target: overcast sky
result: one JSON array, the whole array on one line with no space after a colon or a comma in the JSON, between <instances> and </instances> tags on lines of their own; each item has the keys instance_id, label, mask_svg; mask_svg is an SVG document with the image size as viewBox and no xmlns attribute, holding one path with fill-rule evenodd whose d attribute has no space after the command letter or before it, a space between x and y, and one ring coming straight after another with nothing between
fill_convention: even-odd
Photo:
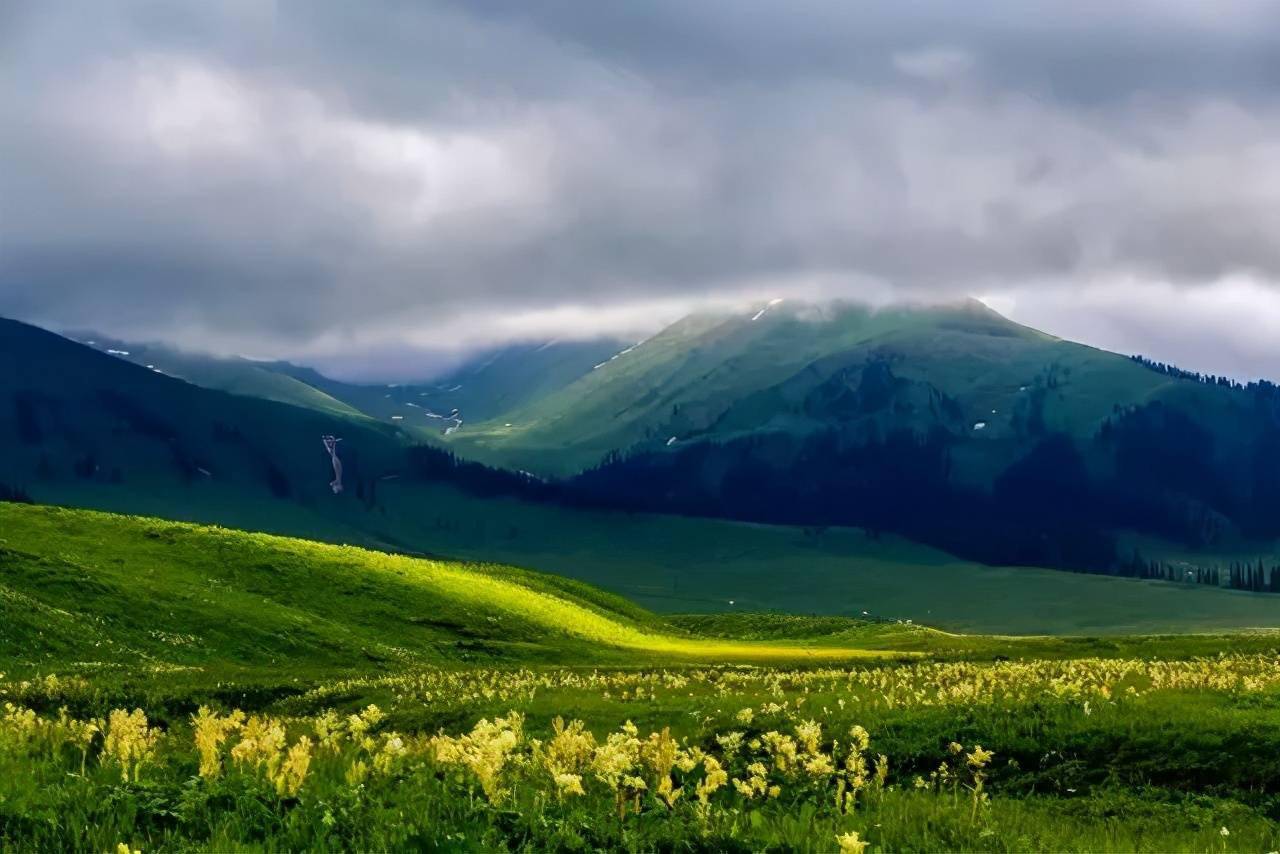
<instances>
[{"instance_id":1,"label":"overcast sky","mask_svg":"<svg viewBox=\"0 0 1280 854\"><path fill-rule=\"evenodd\" d=\"M779 297L946 298L975 294L1014 318L1067 337L1240 376L1280 376L1280 5L1264 0L850 2L846 0L722 0L370 2L79 2L0 0L0 315L228 352L404 369L403 353L543 335L638 334L701 304Z\"/></svg>"}]
</instances>

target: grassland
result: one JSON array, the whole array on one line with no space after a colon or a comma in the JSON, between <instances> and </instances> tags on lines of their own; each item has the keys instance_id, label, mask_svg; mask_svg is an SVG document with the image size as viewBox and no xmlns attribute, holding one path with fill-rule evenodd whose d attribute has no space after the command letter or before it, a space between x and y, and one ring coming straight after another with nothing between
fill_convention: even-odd
<instances>
[{"instance_id":1,"label":"grassland","mask_svg":"<svg viewBox=\"0 0 1280 854\"><path fill-rule=\"evenodd\" d=\"M202 389L22 324L0 322L0 440L11 452L0 457L0 484L25 489L36 501L201 522L403 552L523 566L578 578L658 612L768 611L910 620L966 633L1125 634L1280 626L1280 600L1273 596L1154 582L1084 576L1023 567L989 568L888 535L873 539L857 529L776 527L697 519L591 512L468 496L443 485L415 482L403 475L406 433L372 419L341 414L322 401L305 408ZM1070 402L1092 388L1133 389L1162 399L1173 393L1230 396L1226 389L1172 379L1112 355L1049 340L1064 368L1071 368L1073 389L1046 400L1045 418L1069 429L1083 429L1108 409L1111 390L1090 401L1090 416ZM992 388L1008 398L1036 359L1014 359L1010 351L1033 334L984 336L985 351L970 341L977 333L948 328L915 343L942 356L927 369L943 387L962 381L961 353L978 354ZM768 314L757 324L744 318L717 334L730 335L724 346L740 348L742 381L755 382L754 357L793 341L795 319ZM318 438L327 433L341 434L347 491L336 497L328 487L333 471ZM920 324L920 317L880 315L845 331L874 339L897 322ZM1234 549L1230 559L1275 561L1274 543ZM593 373L598 384L648 354L640 348ZM674 369L688 340L650 342ZM1179 557L1167 543L1136 539L1144 556ZM1009 412L1008 403L970 389L983 406ZM1000 426L993 419L981 441L1000 442ZM1207 398L1187 405L1222 414ZM377 399L399 404L379 389Z\"/></svg>"},{"instance_id":2,"label":"grassland","mask_svg":"<svg viewBox=\"0 0 1280 854\"><path fill-rule=\"evenodd\" d=\"M0 850L327 850L1262 851L1280 845L1280 635L1271 632L1093 638L959 636L920 626L845 618L729 613L664 618L580 582L505 567L406 557L223 529L73 510L0 504L0 725Z\"/></svg>"},{"instance_id":3,"label":"grassland","mask_svg":"<svg viewBox=\"0 0 1280 854\"><path fill-rule=\"evenodd\" d=\"M145 491L106 484L66 483L50 494L60 503L277 533L381 549L520 566L575 578L660 613L762 611L854 617L913 621L964 633L1098 635L1204 632L1280 626L1280 597L1193 585L1085 575L1028 567L987 567L889 535L873 538L858 529L806 529L665 516L578 511L505 499L480 499L440 485L402 485L392 480L381 485L382 509L371 512L351 501L322 498L307 505L247 494L233 485L202 483L192 487L157 484ZM1143 553L1157 553L1144 543Z\"/></svg>"},{"instance_id":4,"label":"grassland","mask_svg":"<svg viewBox=\"0 0 1280 854\"><path fill-rule=\"evenodd\" d=\"M686 659L690 661L848 659L874 654L862 649L694 637L671 629L656 617L619 598L567 579L495 565L467 565L161 520L0 503L0 657L12 669L37 670L48 660L114 667L234 667L269 671L302 663L321 672L346 673L357 667L439 664L459 660L571 662L586 657L617 661Z\"/></svg>"}]
</instances>

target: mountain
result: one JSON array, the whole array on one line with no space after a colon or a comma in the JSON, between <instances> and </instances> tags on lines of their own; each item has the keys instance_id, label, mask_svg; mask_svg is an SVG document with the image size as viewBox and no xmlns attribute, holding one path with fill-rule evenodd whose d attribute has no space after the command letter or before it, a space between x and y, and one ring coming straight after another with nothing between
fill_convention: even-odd
<instances>
[{"instance_id":1,"label":"mountain","mask_svg":"<svg viewBox=\"0 0 1280 854\"><path fill-rule=\"evenodd\" d=\"M512 562L576 574L665 609L723 607L731 600L774 602L778 574L812 586L795 606L821 613L877 612L996 630L1021 623L1016 609L990 610L969 624L955 608L1002 589L1026 602L1053 586L968 573L975 564L1049 567L1280 593L1275 541L1280 529L1280 408L1272 384L1240 385L1082 346L1027 329L974 304L874 311L856 306L765 305L742 315L697 315L593 365L580 377L479 426L468 422L447 437L448 451L421 445L425 432L327 406L299 406L207 389L21 323L0 323L0 495L221 524L406 551ZM525 362L513 353L476 372L495 390ZM752 559L738 544L754 538L740 522L784 525ZM333 494L331 461L319 438L336 434L346 490ZM471 457L537 472L577 472L547 481L479 465ZM857 566L892 581L850 587ZM641 526L632 512L669 514ZM296 368L306 389L322 380ZM1075 609L1053 625L1075 625Z\"/></svg>"},{"instance_id":2,"label":"mountain","mask_svg":"<svg viewBox=\"0 0 1280 854\"><path fill-rule=\"evenodd\" d=\"M71 339L110 355L118 357L158 373L178 378L199 386L245 396L256 397L339 415L360 416L360 411L320 390L316 384L290 374L288 363L260 362L238 357L221 357L184 351L162 344L148 344L128 342L91 332L77 332L68 334Z\"/></svg>"},{"instance_id":3,"label":"mountain","mask_svg":"<svg viewBox=\"0 0 1280 854\"><path fill-rule=\"evenodd\" d=\"M0 483L17 484L41 500L129 510L170 511L196 519L225 507L248 506L260 498L274 509L260 523L264 528L295 514L358 516L357 507L368 504L379 478L402 471L409 437L396 427L332 406L312 408L206 389L28 325L0 319L0 439L6 452L0 456ZM333 434L342 438L338 452L344 467L342 501L329 487L335 472L320 437Z\"/></svg>"},{"instance_id":4,"label":"mountain","mask_svg":"<svg viewBox=\"0 0 1280 854\"><path fill-rule=\"evenodd\" d=\"M420 438L431 439L456 432L461 426L475 420L497 419L509 410L554 392L589 372L593 366L624 346L608 338L588 341L549 341L514 344L478 353L452 371L429 382L370 385L341 382L321 375L312 369L276 362L271 368L305 383L371 417L397 424Z\"/></svg>"},{"instance_id":5,"label":"mountain","mask_svg":"<svg viewBox=\"0 0 1280 854\"><path fill-rule=\"evenodd\" d=\"M434 438L471 420L492 419L511 409L551 393L581 377L625 345L611 338L582 341L544 341L515 344L479 352L448 373L429 382L390 384L359 384L332 379L313 369L283 361L261 361L184 351L167 345L127 342L94 332L74 332L69 337L95 349L202 387L349 416L362 415L399 426L421 438Z\"/></svg>"},{"instance_id":6,"label":"mountain","mask_svg":"<svg viewBox=\"0 0 1280 854\"><path fill-rule=\"evenodd\" d=\"M985 563L1043 565L1145 575L1159 572L1134 546L1145 535L1192 550L1264 548L1280 534L1280 394L1271 382L1243 385L1065 341L1013 323L973 300L959 305L875 310L858 306L769 304L746 312L692 316L622 353L573 384L503 415L504 423L471 424L448 438L459 455L546 475L570 476L577 499L604 506L799 525L853 525L900 534ZM1234 579L1233 586L1280 590L1280 578L1268 566ZM1207 582L1209 568L1192 566L1183 574Z\"/></svg>"},{"instance_id":7,"label":"mountain","mask_svg":"<svg viewBox=\"0 0 1280 854\"><path fill-rule=\"evenodd\" d=\"M1057 339L1007 320L974 300L956 306L873 309L857 305L776 303L732 314L705 314L686 318L616 357L567 387L504 414L502 423L473 423L449 438L460 454L545 474L569 475L595 465L609 452L659 451L703 440L725 441L760 433L802 436L837 428L845 435L883 433L902 427L924 432L935 426L983 442L979 476L994 452L1007 463L1027 438L1060 430L1076 435L1089 435L1118 407L1144 403L1178 386L1125 357Z\"/></svg>"}]
</instances>

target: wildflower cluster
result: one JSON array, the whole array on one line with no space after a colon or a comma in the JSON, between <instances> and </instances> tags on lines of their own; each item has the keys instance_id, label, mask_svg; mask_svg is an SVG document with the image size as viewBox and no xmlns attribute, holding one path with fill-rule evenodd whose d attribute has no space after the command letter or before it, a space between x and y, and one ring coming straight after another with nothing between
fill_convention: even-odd
<instances>
[{"instance_id":1,"label":"wildflower cluster","mask_svg":"<svg viewBox=\"0 0 1280 854\"><path fill-rule=\"evenodd\" d=\"M244 804L246 829L262 821L299 828L307 815L311 836L271 841L282 848L412 847L427 839L440 847L500 848L514 837L545 848L678 847L694 837L710 848L745 838L766 847L866 852L896 844L880 825L925 808L970 835L951 838L957 846L981 849L999 829L1020 772L1015 761L1035 762L1039 780L1080 761L1077 747L1048 739L1029 757L1007 733L1011 713L1027 723L1027 734L1078 738L1081 726L1123 735L1165 696L1216 696L1229 711L1253 708L1280 690L1280 659L1268 655L1227 656L1179 661L1105 660L921 663L838 669L707 668L635 670L426 670L319 685L254 712L200 705L194 714L154 718L140 708L103 706L103 717L75 716L66 708L91 708L92 695L73 679L52 677L0 683L0 770L36 769L43 785L80 786L83 800L136 799L168 785L170 794L153 802L189 809L200 823L228 804ZM418 828L376 838L350 836L352 825L379 814ZM1211 822L1216 847L1219 827L1231 826L1231 846L1264 840L1233 812ZM488 830L464 844L424 829L435 822ZM152 848L147 839L120 834L93 841L96 850ZM937 722L936 732L895 725L909 708L928 711L911 719ZM0 843L5 843L3 823L14 799L0 784ZM681 828L685 836L656 837L662 827ZM1075 782L1067 781L1056 790L1075 798Z\"/></svg>"}]
</instances>

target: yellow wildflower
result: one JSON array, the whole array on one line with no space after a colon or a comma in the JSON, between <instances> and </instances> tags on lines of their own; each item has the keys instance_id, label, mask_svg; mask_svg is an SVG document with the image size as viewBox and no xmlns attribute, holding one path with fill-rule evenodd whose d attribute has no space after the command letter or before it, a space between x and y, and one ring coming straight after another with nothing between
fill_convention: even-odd
<instances>
[{"instance_id":1,"label":"yellow wildflower","mask_svg":"<svg viewBox=\"0 0 1280 854\"><path fill-rule=\"evenodd\" d=\"M361 785L367 778L369 774L369 765L361 759L354 759L346 770L344 777L347 784L350 788L355 788Z\"/></svg>"},{"instance_id":2,"label":"yellow wildflower","mask_svg":"<svg viewBox=\"0 0 1280 854\"><path fill-rule=\"evenodd\" d=\"M435 736L430 742L437 761L443 764L454 764L466 767L476 776L489 800L499 800L507 793L503 781L503 772L510 756L519 744L523 729L523 716L513 711L504 718L497 718L492 721L484 719L478 722L469 734L454 738L444 735Z\"/></svg>"},{"instance_id":3,"label":"yellow wildflower","mask_svg":"<svg viewBox=\"0 0 1280 854\"><path fill-rule=\"evenodd\" d=\"M986 766L994 756L994 752L984 750L981 745L976 745L973 751L966 755L967 763L972 767L976 769L980 769Z\"/></svg>"},{"instance_id":4,"label":"yellow wildflower","mask_svg":"<svg viewBox=\"0 0 1280 854\"><path fill-rule=\"evenodd\" d=\"M796 726L796 738L805 752L810 753L817 753L822 735L822 729L820 724L813 720L808 720Z\"/></svg>"},{"instance_id":5,"label":"yellow wildflower","mask_svg":"<svg viewBox=\"0 0 1280 854\"><path fill-rule=\"evenodd\" d=\"M306 778L311 760L312 742L307 736L302 736L289 750L272 778L278 794L285 796L296 796Z\"/></svg>"},{"instance_id":6,"label":"yellow wildflower","mask_svg":"<svg viewBox=\"0 0 1280 854\"><path fill-rule=\"evenodd\" d=\"M256 769L265 765L269 776L274 774L282 758L281 753L285 744L285 734L282 724L271 719L254 715L250 717L241 730L241 740L231 749L231 757L237 765L250 766Z\"/></svg>"},{"instance_id":7,"label":"yellow wildflower","mask_svg":"<svg viewBox=\"0 0 1280 854\"><path fill-rule=\"evenodd\" d=\"M859 833L853 830L848 833L836 836L836 841L839 847L840 854L861 854L868 847L869 843L860 839Z\"/></svg>"},{"instance_id":8,"label":"yellow wildflower","mask_svg":"<svg viewBox=\"0 0 1280 854\"><path fill-rule=\"evenodd\" d=\"M149 727L146 715L141 709L135 709L131 714L121 710L114 710L109 714L107 734L104 741L103 754L121 765L122 780L128 782L132 770L132 779L137 780L140 766L152 757L160 731Z\"/></svg>"},{"instance_id":9,"label":"yellow wildflower","mask_svg":"<svg viewBox=\"0 0 1280 854\"><path fill-rule=\"evenodd\" d=\"M582 779L580 775L568 773L559 773L554 776L554 781L556 785L558 794L562 799L567 796L574 795L584 795L585 793L581 783Z\"/></svg>"},{"instance_id":10,"label":"yellow wildflower","mask_svg":"<svg viewBox=\"0 0 1280 854\"><path fill-rule=\"evenodd\" d=\"M726 759L731 759L736 755L743 745L744 734L741 732L734 732L717 735L716 740L720 747Z\"/></svg>"},{"instance_id":11,"label":"yellow wildflower","mask_svg":"<svg viewBox=\"0 0 1280 854\"><path fill-rule=\"evenodd\" d=\"M222 762L220 752L221 746L230 733L240 728L244 720L244 714L237 710L222 718L205 706L201 706L192 718L193 735L196 747L200 757L199 775L206 779L214 779L222 772Z\"/></svg>"},{"instance_id":12,"label":"yellow wildflower","mask_svg":"<svg viewBox=\"0 0 1280 854\"><path fill-rule=\"evenodd\" d=\"M698 784L696 791L699 801L705 806L708 802L708 798L717 790L728 783L728 776L720 764L714 757L705 756L703 760L705 775L703 781Z\"/></svg>"}]
</instances>

